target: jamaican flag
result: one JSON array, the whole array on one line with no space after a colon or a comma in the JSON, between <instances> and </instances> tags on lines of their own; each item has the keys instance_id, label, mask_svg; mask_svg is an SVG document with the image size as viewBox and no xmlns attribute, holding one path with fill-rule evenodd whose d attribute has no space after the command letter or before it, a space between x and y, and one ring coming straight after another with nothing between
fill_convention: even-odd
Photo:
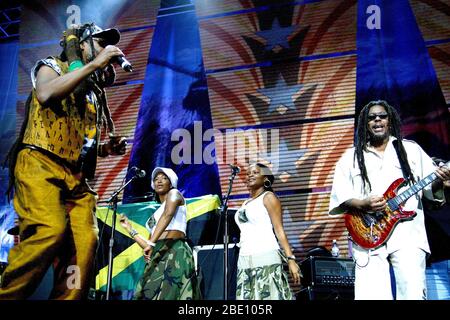
<instances>
[{"instance_id":1,"label":"jamaican flag","mask_svg":"<svg viewBox=\"0 0 450 320\"><path fill-rule=\"evenodd\" d=\"M116 230L114 239L112 280L111 287L113 292L123 291L128 292L132 292L143 272L145 264L142 253L142 248L130 237L128 233L120 224L119 220L116 218ZM220 198L216 195L208 195L200 197L186 199L187 209L187 238L191 246L213 242L217 227L217 214L220 203ZM106 207L100 207L96 210L100 233L100 242L97 254L97 263L96 290L101 291L106 291L108 267L109 240L111 234L113 209ZM135 229L145 238L149 238L149 233L145 227L146 220L160 207L160 203L153 202L147 202L118 205L117 211L117 215L122 214L126 215Z\"/></svg>"}]
</instances>

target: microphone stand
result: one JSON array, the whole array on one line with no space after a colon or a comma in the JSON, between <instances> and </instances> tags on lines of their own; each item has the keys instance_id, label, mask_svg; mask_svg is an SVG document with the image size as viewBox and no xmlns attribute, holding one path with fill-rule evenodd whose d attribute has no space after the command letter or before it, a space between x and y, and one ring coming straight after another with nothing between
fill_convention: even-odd
<instances>
[{"instance_id":1,"label":"microphone stand","mask_svg":"<svg viewBox=\"0 0 450 320\"><path fill-rule=\"evenodd\" d=\"M233 181L238 171L232 168L232 172L229 181L229 185L228 190L223 200L223 204L220 208L221 216L224 216L224 260L223 258L224 264L224 292L224 300L228 300L228 245L229 241L228 236L228 204L227 206L229 196L231 192L232 188Z\"/></svg>"},{"instance_id":2,"label":"microphone stand","mask_svg":"<svg viewBox=\"0 0 450 320\"><path fill-rule=\"evenodd\" d=\"M124 184L117 190L113 193L111 197L107 200L107 204L112 202L113 206L112 225L111 233L110 238L109 244L108 261L107 286L106 293L106 300L110 300L111 287L112 283L113 256L114 237L115 231L117 211L118 196L123 189L134 180L139 177L136 173L131 179Z\"/></svg>"}]
</instances>

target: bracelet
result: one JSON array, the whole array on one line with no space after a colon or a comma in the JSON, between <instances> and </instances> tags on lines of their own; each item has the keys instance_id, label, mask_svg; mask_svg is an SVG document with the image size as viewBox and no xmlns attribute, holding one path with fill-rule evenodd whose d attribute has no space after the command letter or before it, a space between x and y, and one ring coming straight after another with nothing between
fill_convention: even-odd
<instances>
[{"instance_id":1,"label":"bracelet","mask_svg":"<svg viewBox=\"0 0 450 320\"><path fill-rule=\"evenodd\" d=\"M295 262L296 258L294 255L290 255L292 256L287 256L287 259L290 260L294 260Z\"/></svg>"},{"instance_id":2,"label":"bracelet","mask_svg":"<svg viewBox=\"0 0 450 320\"><path fill-rule=\"evenodd\" d=\"M71 62L69 66L69 72L73 71L82 67L83 67L83 62L80 60L75 60Z\"/></svg>"},{"instance_id":3,"label":"bracelet","mask_svg":"<svg viewBox=\"0 0 450 320\"><path fill-rule=\"evenodd\" d=\"M153 242L149 240L146 241L149 246L154 247L155 247L156 243Z\"/></svg>"},{"instance_id":4,"label":"bracelet","mask_svg":"<svg viewBox=\"0 0 450 320\"><path fill-rule=\"evenodd\" d=\"M132 229L129 233L129 234L133 239L136 235L140 234L134 229Z\"/></svg>"}]
</instances>

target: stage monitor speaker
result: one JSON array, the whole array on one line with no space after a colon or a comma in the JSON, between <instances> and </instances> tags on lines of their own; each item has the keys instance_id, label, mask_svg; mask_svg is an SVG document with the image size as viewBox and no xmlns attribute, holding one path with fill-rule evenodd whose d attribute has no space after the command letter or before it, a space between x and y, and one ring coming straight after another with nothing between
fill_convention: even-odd
<instances>
[{"instance_id":1,"label":"stage monitor speaker","mask_svg":"<svg viewBox=\"0 0 450 320\"><path fill-rule=\"evenodd\" d=\"M218 244L214 245L195 246L193 249L195 263L199 277L202 296L203 300L224 300L224 244ZM228 249L228 300L235 300L237 268L237 264L239 249L235 243L230 243Z\"/></svg>"}]
</instances>

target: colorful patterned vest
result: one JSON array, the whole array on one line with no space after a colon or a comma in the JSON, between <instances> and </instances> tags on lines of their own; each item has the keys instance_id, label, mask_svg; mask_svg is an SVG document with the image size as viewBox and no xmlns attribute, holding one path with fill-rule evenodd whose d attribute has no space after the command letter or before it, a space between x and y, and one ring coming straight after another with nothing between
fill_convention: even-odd
<instances>
[{"instance_id":1,"label":"colorful patterned vest","mask_svg":"<svg viewBox=\"0 0 450 320\"><path fill-rule=\"evenodd\" d=\"M85 105L77 106L75 102L75 97L73 93L65 99L54 105L45 107L40 104L36 95L36 89L33 88L29 112L29 118L26 129L24 134L23 143L41 148L47 150L72 166L92 177L95 170L99 135L100 131L100 119L97 96L91 91L86 94ZM49 66L62 76L68 72L68 67L66 63L54 57L50 57L46 59L39 61L33 69L32 73L33 85L35 84L35 77L40 66L45 65Z\"/></svg>"}]
</instances>

